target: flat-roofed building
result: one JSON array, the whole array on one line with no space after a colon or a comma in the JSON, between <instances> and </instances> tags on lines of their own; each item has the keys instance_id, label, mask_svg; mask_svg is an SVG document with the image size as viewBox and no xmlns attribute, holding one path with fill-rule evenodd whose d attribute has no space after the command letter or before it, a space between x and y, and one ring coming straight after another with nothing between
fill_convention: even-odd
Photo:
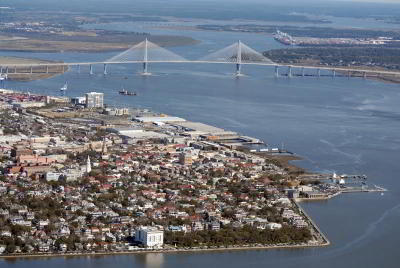
<instances>
[{"instance_id":1,"label":"flat-roofed building","mask_svg":"<svg viewBox=\"0 0 400 268\"><path fill-rule=\"evenodd\" d=\"M140 227L140 228L136 230L135 240L140 243L147 247L155 248L159 248L163 246L164 236L164 231L158 229L153 227Z\"/></svg>"},{"instance_id":2,"label":"flat-roofed building","mask_svg":"<svg viewBox=\"0 0 400 268\"><path fill-rule=\"evenodd\" d=\"M90 92L85 94L86 104L86 108L102 108L104 103L104 93L92 92Z\"/></svg>"},{"instance_id":3,"label":"flat-roofed building","mask_svg":"<svg viewBox=\"0 0 400 268\"><path fill-rule=\"evenodd\" d=\"M170 122L185 122L186 120L182 118L170 116L144 116L140 117L135 117L133 120L144 123L158 123L163 122L161 123Z\"/></svg>"}]
</instances>

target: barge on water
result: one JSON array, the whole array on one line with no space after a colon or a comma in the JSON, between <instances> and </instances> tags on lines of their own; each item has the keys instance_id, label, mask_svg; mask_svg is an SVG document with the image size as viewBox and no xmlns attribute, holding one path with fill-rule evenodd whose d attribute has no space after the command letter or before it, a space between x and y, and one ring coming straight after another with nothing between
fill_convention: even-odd
<instances>
[{"instance_id":1,"label":"barge on water","mask_svg":"<svg viewBox=\"0 0 400 268\"><path fill-rule=\"evenodd\" d=\"M128 91L124 89L120 90L119 93L121 95L132 96L136 96L137 94L136 92Z\"/></svg>"}]
</instances>

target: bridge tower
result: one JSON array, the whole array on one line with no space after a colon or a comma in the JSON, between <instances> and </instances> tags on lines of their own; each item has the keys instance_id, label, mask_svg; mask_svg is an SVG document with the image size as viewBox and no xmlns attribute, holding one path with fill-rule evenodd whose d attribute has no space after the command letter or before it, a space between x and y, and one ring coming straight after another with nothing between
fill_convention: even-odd
<instances>
[{"instance_id":1,"label":"bridge tower","mask_svg":"<svg viewBox=\"0 0 400 268\"><path fill-rule=\"evenodd\" d=\"M103 74L106 75L107 75L107 66L106 62L103 66Z\"/></svg>"},{"instance_id":2,"label":"bridge tower","mask_svg":"<svg viewBox=\"0 0 400 268\"><path fill-rule=\"evenodd\" d=\"M146 38L144 42L144 48L143 65L143 70L142 75L150 75L152 74L148 72L148 39Z\"/></svg>"},{"instance_id":3,"label":"bridge tower","mask_svg":"<svg viewBox=\"0 0 400 268\"><path fill-rule=\"evenodd\" d=\"M242 41L238 40L237 48L236 63L236 76L240 76L241 75L241 71L242 55L242 51L241 42Z\"/></svg>"},{"instance_id":4,"label":"bridge tower","mask_svg":"<svg viewBox=\"0 0 400 268\"><path fill-rule=\"evenodd\" d=\"M93 67L91 63L89 66L89 74L92 75L93 75Z\"/></svg>"}]
</instances>

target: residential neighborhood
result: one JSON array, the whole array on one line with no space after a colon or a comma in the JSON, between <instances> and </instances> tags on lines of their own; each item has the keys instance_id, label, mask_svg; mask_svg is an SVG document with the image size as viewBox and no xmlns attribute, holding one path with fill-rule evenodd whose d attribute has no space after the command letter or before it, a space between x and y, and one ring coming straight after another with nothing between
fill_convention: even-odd
<instances>
[{"instance_id":1,"label":"residential neighborhood","mask_svg":"<svg viewBox=\"0 0 400 268\"><path fill-rule=\"evenodd\" d=\"M146 249L173 250L192 248L204 249L217 247L298 245L313 246L329 243L310 221L290 195L292 190L300 186L296 179L302 172L294 172L262 154L243 150L238 144L241 135L214 127L144 110L134 110L129 116L106 115L101 107L87 110L68 106L61 113L54 103L41 107L25 108L18 106L0 111L0 173L0 254L38 254L76 252L80 253L137 251ZM253 138L243 137L241 142L246 143Z\"/></svg>"}]
</instances>

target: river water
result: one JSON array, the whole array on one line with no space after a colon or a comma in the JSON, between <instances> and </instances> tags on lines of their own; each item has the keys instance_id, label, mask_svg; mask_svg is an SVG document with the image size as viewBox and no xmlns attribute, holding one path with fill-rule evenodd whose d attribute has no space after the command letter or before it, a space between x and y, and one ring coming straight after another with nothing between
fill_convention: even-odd
<instances>
[{"instance_id":1,"label":"river water","mask_svg":"<svg viewBox=\"0 0 400 268\"><path fill-rule=\"evenodd\" d=\"M158 64L149 66L153 76L143 77L138 74L141 65L110 66L108 76L102 76L102 66L96 67L94 76L89 76L88 71L82 68L80 75L74 69L63 75L46 80L26 83L9 81L7 87L38 93L58 95L60 87L68 80L69 85L68 96L77 96L89 91L105 92L105 101L114 105L124 105L148 108L195 121L199 121L259 138L272 145L279 146L283 143L286 148L305 157L298 164L311 170L352 174L367 174L370 182L390 189L384 195L373 193L346 194L324 202L302 203L303 206L332 242L331 247L310 249L237 251L232 252L128 255L122 256L62 258L21 260L0 260L0 267L95 267L266 267L398 267L398 245L400 238L398 227L400 220L400 104L400 86L356 78L274 78L273 68L244 66L243 71L246 75L237 79L233 77L234 67L229 65ZM271 36L256 34L151 29L151 24L141 23L100 25L130 31L149 31L156 33L188 35L203 42L192 46L170 48L175 52L189 59L196 59L239 40L259 51L281 47ZM0 53L0 55L12 55L58 59L67 61L104 60L116 53L89 54L73 53L47 54L15 53ZM118 95L118 90L122 87L139 92L137 97L126 97Z\"/></svg>"}]
</instances>

